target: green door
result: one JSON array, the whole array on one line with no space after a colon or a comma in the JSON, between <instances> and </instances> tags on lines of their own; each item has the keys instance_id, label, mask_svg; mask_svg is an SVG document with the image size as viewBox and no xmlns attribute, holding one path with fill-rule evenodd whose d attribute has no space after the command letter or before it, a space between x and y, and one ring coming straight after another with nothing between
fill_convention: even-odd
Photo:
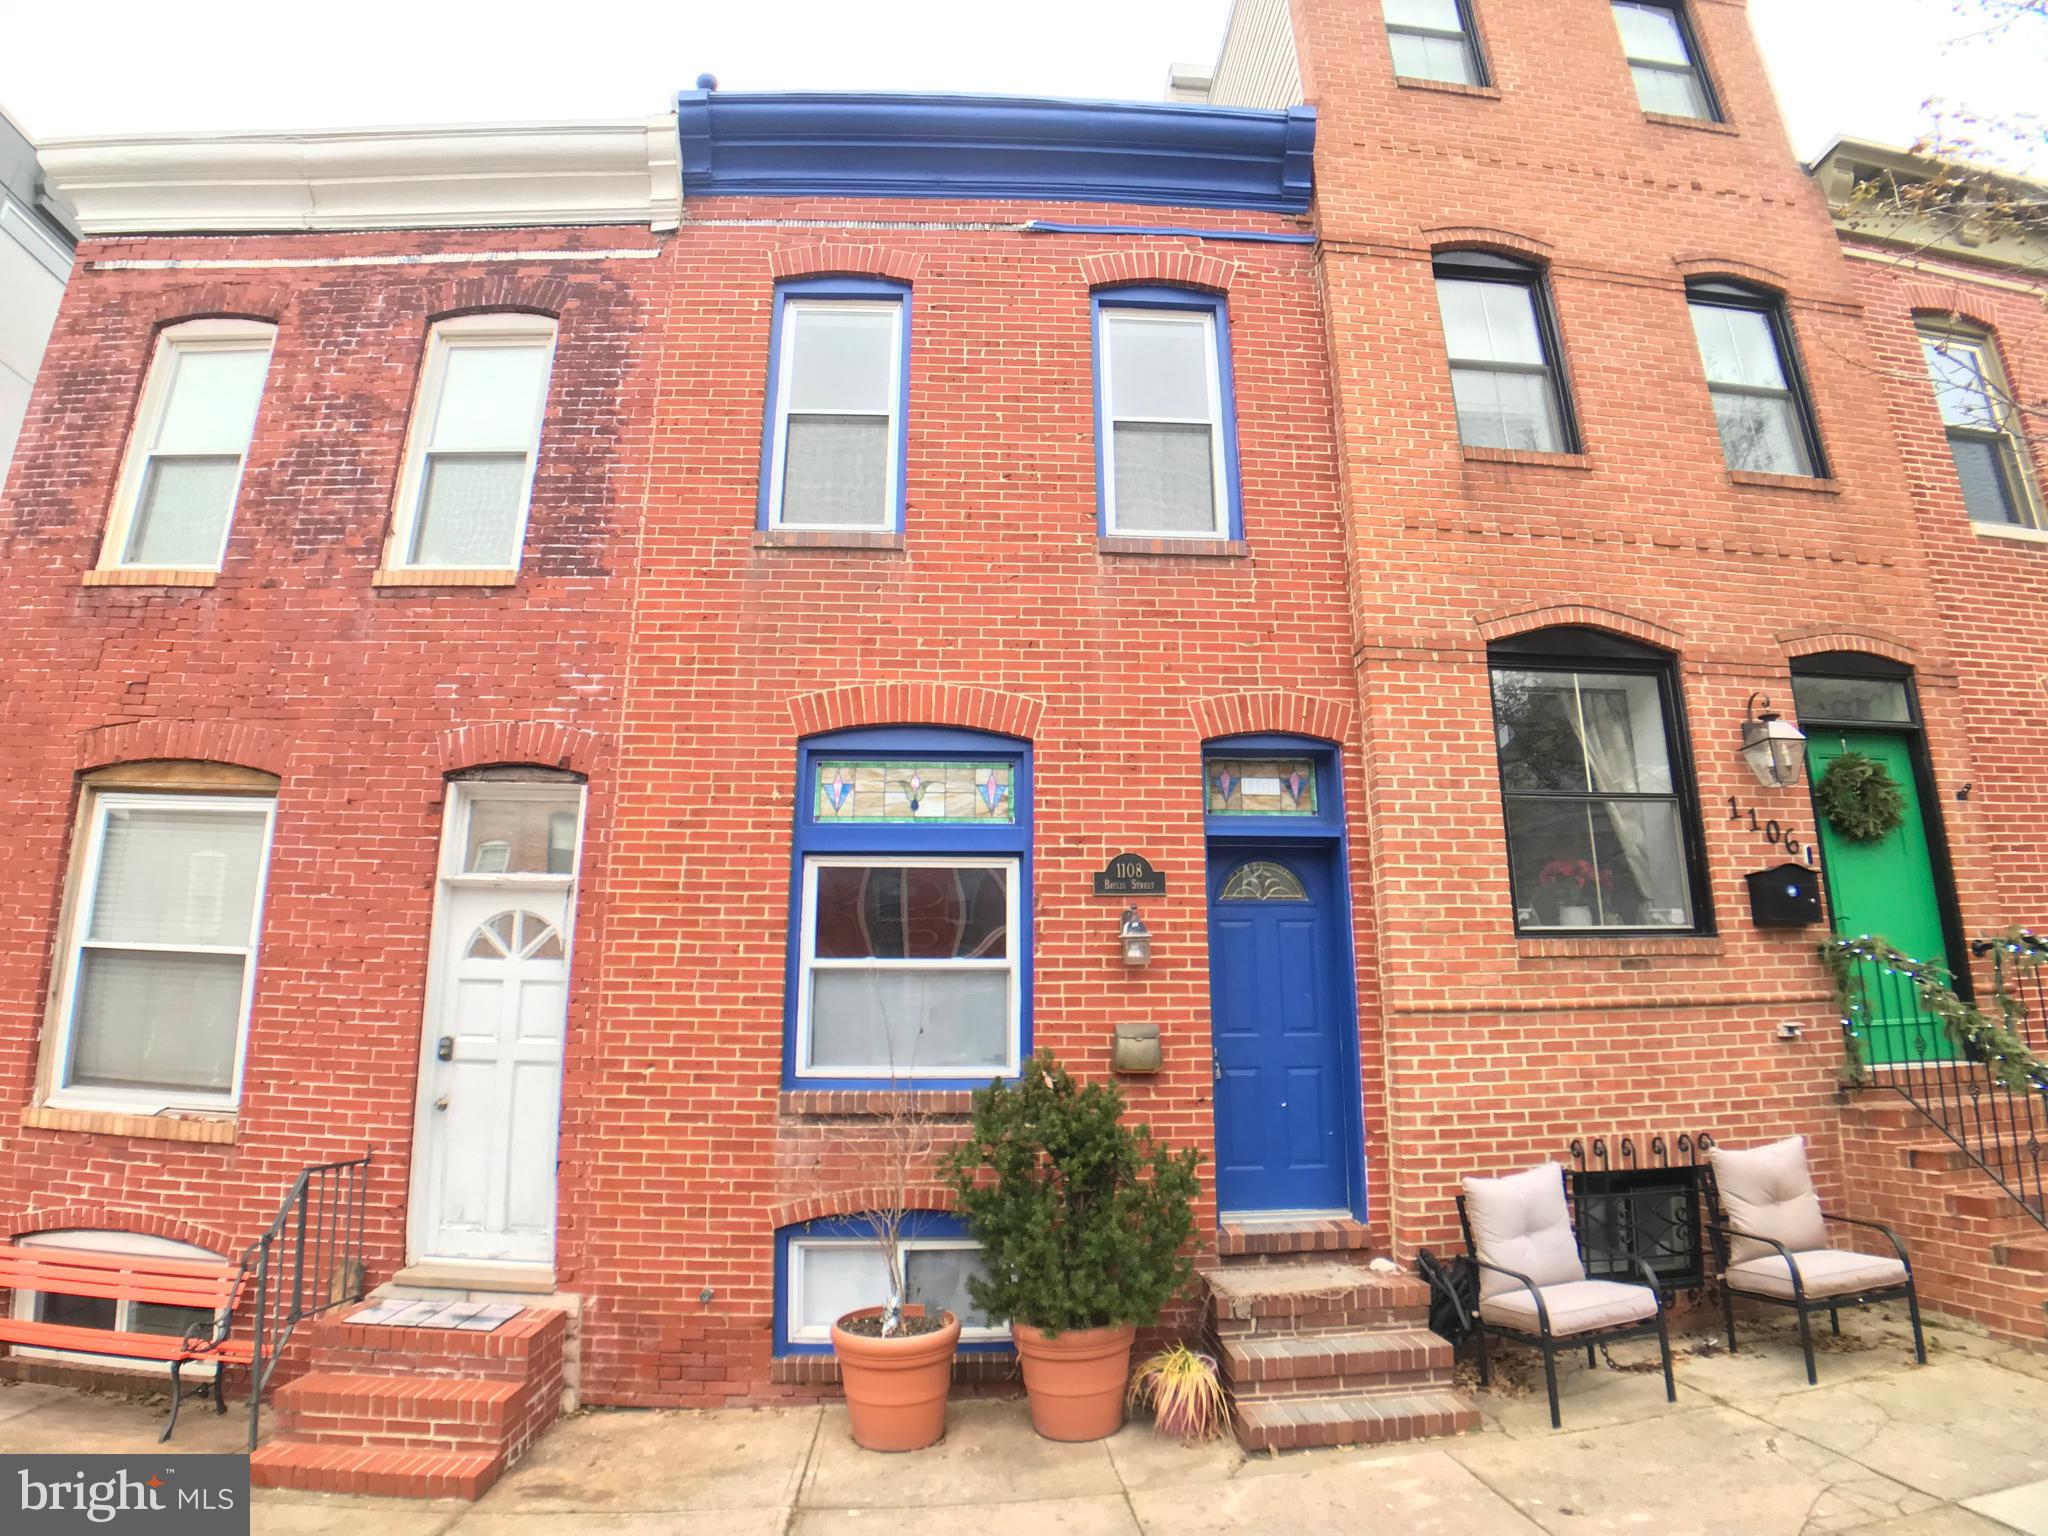
<instances>
[{"instance_id":1,"label":"green door","mask_svg":"<svg viewBox=\"0 0 2048 1536\"><path fill-rule=\"evenodd\" d=\"M1933 875L1933 863L1908 738L1889 733L1817 728L1807 747L1810 782L1817 782L1830 763L1845 752L1859 752L1881 763L1897 783L1905 803L1903 824L1879 842L1857 842L1844 837L1822 816L1815 817L1836 933L1845 937L1874 936L1913 958L1947 964L1945 935ZM1912 987L1898 976L1869 966L1863 982L1871 1013L1864 1055L1874 1065L1951 1057L1956 1053L1944 1029L1923 1014Z\"/></svg>"}]
</instances>

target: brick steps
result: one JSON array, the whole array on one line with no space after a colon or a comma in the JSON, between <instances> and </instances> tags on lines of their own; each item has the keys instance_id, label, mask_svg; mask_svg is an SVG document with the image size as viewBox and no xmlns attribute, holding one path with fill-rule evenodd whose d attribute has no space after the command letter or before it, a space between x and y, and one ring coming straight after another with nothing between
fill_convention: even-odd
<instances>
[{"instance_id":1,"label":"brick steps","mask_svg":"<svg viewBox=\"0 0 2048 1536\"><path fill-rule=\"evenodd\" d=\"M1367 1252L1371 1246L1369 1228L1350 1218L1249 1218L1237 1220L1225 1219L1219 1227L1215 1251L1223 1257L1280 1257L1310 1254L1353 1254Z\"/></svg>"},{"instance_id":2,"label":"brick steps","mask_svg":"<svg viewBox=\"0 0 2048 1536\"><path fill-rule=\"evenodd\" d=\"M392 1497L478 1499L501 1476L507 1465L504 1452L397 1450L359 1446L311 1444L281 1439L264 1443L250 1456L250 1476L255 1486Z\"/></svg>"},{"instance_id":3,"label":"brick steps","mask_svg":"<svg viewBox=\"0 0 2048 1536\"><path fill-rule=\"evenodd\" d=\"M1237 1405L1232 1418L1238 1439L1247 1450L1291 1450L1358 1444L1386 1444L1465 1433L1478 1425L1478 1412L1461 1395L1447 1391L1256 1401Z\"/></svg>"},{"instance_id":4,"label":"brick steps","mask_svg":"<svg viewBox=\"0 0 2048 1536\"><path fill-rule=\"evenodd\" d=\"M1427 1329L1237 1338L1223 1343L1223 1364L1239 1402L1285 1398L1319 1397L1352 1393L1411 1393L1450 1388L1454 1353L1447 1342Z\"/></svg>"},{"instance_id":5,"label":"brick steps","mask_svg":"<svg viewBox=\"0 0 2048 1536\"><path fill-rule=\"evenodd\" d=\"M294 1379L275 1393L277 1432L293 1439L317 1443L432 1449L502 1451L513 1421L523 1405L522 1383L510 1380L399 1377L315 1370Z\"/></svg>"}]
</instances>

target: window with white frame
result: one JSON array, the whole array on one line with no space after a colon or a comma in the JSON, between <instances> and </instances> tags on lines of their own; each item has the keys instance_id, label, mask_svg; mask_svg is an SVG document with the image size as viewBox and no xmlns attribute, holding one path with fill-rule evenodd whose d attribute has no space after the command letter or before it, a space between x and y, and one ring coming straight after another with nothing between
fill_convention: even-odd
<instances>
[{"instance_id":1,"label":"window with white frame","mask_svg":"<svg viewBox=\"0 0 2048 1536\"><path fill-rule=\"evenodd\" d=\"M220 567L275 338L274 326L248 321L202 320L167 327L159 337L118 486L101 559L101 567L212 571Z\"/></svg>"},{"instance_id":2,"label":"window with white frame","mask_svg":"<svg viewBox=\"0 0 2048 1536\"><path fill-rule=\"evenodd\" d=\"M783 1344L799 1347L830 1344L832 1324L850 1312L883 1304L888 1294L887 1268L879 1247L858 1218L819 1224L820 1229L788 1236ZM960 1321L962 1343L992 1343L1009 1339L1008 1324L990 1319L974 1304L966 1282L983 1274L980 1245L964 1236L914 1230L903 1238L908 1303L952 1312Z\"/></svg>"},{"instance_id":3,"label":"window with white frame","mask_svg":"<svg viewBox=\"0 0 2048 1536\"><path fill-rule=\"evenodd\" d=\"M1142 301L1114 292L1098 300L1097 365L1105 534L1154 538L1227 538L1231 536L1231 471L1227 445L1222 306L1190 294Z\"/></svg>"},{"instance_id":4,"label":"window with white frame","mask_svg":"<svg viewBox=\"0 0 2048 1536\"><path fill-rule=\"evenodd\" d=\"M16 1320L87 1329L138 1333L182 1338L190 1325L223 1321L212 1309L59 1293L23 1290L12 1293L12 1315ZM115 1230L63 1229L26 1234L15 1240L21 1247L176 1259L217 1260L220 1256L202 1247L149 1234ZM14 1345L11 1352L20 1356L108 1365L108 1358L81 1352ZM213 1372L213 1362L195 1362L185 1367L189 1379L204 1379Z\"/></svg>"},{"instance_id":5,"label":"window with white frame","mask_svg":"<svg viewBox=\"0 0 2048 1536\"><path fill-rule=\"evenodd\" d=\"M767 527L795 530L889 531L897 526L900 495L907 296L893 285L865 282L792 285L779 292L766 513Z\"/></svg>"},{"instance_id":6,"label":"window with white frame","mask_svg":"<svg viewBox=\"0 0 2048 1536\"><path fill-rule=\"evenodd\" d=\"M2009 526L2039 527L2039 509L2028 467L2029 453L2019 431L2018 413L1990 335L1921 326L1920 339L1966 509L1972 522Z\"/></svg>"},{"instance_id":7,"label":"window with white frame","mask_svg":"<svg viewBox=\"0 0 2048 1536\"><path fill-rule=\"evenodd\" d=\"M254 978L274 807L268 796L89 792L82 820L83 849L78 884L68 904L51 1102L89 1102L147 1112L169 1107L226 1108L235 1103Z\"/></svg>"},{"instance_id":8,"label":"window with white frame","mask_svg":"<svg viewBox=\"0 0 2048 1536\"><path fill-rule=\"evenodd\" d=\"M415 570L513 570L520 561L555 347L556 327L548 318L522 314L484 314L443 321L434 327L414 414L387 566Z\"/></svg>"}]
</instances>

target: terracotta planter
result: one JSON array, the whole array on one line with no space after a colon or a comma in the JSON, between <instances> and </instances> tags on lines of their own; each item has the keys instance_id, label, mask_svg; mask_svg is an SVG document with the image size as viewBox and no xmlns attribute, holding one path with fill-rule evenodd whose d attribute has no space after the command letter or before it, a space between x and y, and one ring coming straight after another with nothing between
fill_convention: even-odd
<instances>
[{"instance_id":1,"label":"terracotta planter","mask_svg":"<svg viewBox=\"0 0 2048 1536\"><path fill-rule=\"evenodd\" d=\"M943 1329L900 1338L873 1338L846 1333L836 1322L831 1332L854 1440L865 1449L889 1452L918 1450L937 1442L944 1434L952 1363L960 1332L959 1319L947 1311ZM879 1306L850 1313L840 1320L881 1315ZM905 1315L923 1316L922 1306L906 1306Z\"/></svg>"},{"instance_id":2,"label":"terracotta planter","mask_svg":"<svg viewBox=\"0 0 2048 1536\"><path fill-rule=\"evenodd\" d=\"M1106 1438L1122 1426L1135 1328L1130 1326L1064 1331L1054 1338L1029 1325L1018 1323L1011 1328L1021 1364L1034 1428L1042 1437L1059 1441L1088 1441Z\"/></svg>"}]
</instances>

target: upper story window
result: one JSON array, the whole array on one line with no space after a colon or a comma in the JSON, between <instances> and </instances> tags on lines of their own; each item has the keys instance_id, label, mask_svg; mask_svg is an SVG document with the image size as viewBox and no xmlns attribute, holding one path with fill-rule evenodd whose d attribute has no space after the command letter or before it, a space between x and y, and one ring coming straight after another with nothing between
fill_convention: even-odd
<instances>
[{"instance_id":1,"label":"upper story window","mask_svg":"<svg viewBox=\"0 0 2048 1536\"><path fill-rule=\"evenodd\" d=\"M1782 301L1772 295L1729 282L1709 281L1688 284L1688 303L1729 469L1795 476L1816 476L1824 473L1817 431L1794 358L1790 327Z\"/></svg>"},{"instance_id":2,"label":"upper story window","mask_svg":"<svg viewBox=\"0 0 2048 1536\"><path fill-rule=\"evenodd\" d=\"M1396 75L1407 78L1479 86L1487 83L1467 0L1382 0Z\"/></svg>"},{"instance_id":3,"label":"upper story window","mask_svg":"<svg viewBox=\"0 0 2048 1536\"><path fill-rule=\"evenodd\" d=\"M1434 269L1461 439L1466 446L1538 452L1570 452L1576 447L1560 359L1561 353L1541 274L1534 266L1487 253L1464 251L1438 254Z\"/></svg>"},{"instance_id":4,"label":"upper story window","mask_svg":"<svg viewBox=\"0 0 2048 1536\"><path fill-rule=\"evenodd\" d=\"M434 327L412 423L387 566L394 569L513 571L519 565L555 346L556 328L552 319L524 314L484 314L443 321Z\"/></svg>"},{"instance_id":5,"label":"upper story window","mask_svg":"<svg viewBox=\"0 0 2048 1536\"><path fill-rule=\"evenodd\" d=\"M219 570L275 338L274 326L249 321L201 320L168 327L159 338L117 490L101 561L102 568L119 568Z\"/></svg>"},{"instance_id":6,"label":"upper story window","mask_svg":"<svg viewBox=\"0 0 2048 1536\"><path fill-rule=\"evenodd\" d=\"M118 770L88 787L78 831L84 845L67 903L57 986L50 1101L153 1112L166 1108L229 1108L235 1103L254 978L274 809L274 779L246 772L252 792L228 794L128 789L136 775Z\"/></svg>"},{"instance_id":7,"label":"upper story window","mask_svg":"<svg viewBox=\"0 0 2048 1536\"><path fill-rule=\"evenodd\" d=\"M1715 122L1721 118L1682 4L1650 0L1613 0L1612 8L1643 111Z\"/></svg>"},{"instance_id":8,"label":"upper story window","mask_svg":"<svg viewBox=\"0 0 2048 1536\"><path fill-rule=\"evenodd\" d=\"M808 743L800 751L789 1058L791 1087L888 1082L982 1086L993 1076L1015 1074L1026 1049L1030 964L1029 750L1013 740L964 732L897 729L841 733Z\"/></svg>"},{"instance_id":9,"label":"upper story window","mask_svg":"<svg viewBox=\"0 0 2048 1536\"><path fill-rule=\"evenodd\" d=\"M1493 701L1517 930L1524 932L1599 930L1684 931L1706 927L1697 805L1689 779L1670 656L1596 631L1566 628L1517 637L1490 648Z\"/></svg>"},{"instance_id":10,"label":"upper story window","mask_svg":"<svg viewBox=\"0 0 2048 1536\"><path fill-rule=\"evenodd\" d=\"M902 529L910 295L902 284L856 279L819 279L787 283L778 288L772 340L772 364L762 526L772 529L888 532Z\"/></svg>"},{"instance_id":11,"label":"upper story window","mask_svg":"<svg viewBox=\"0 0 2048 1536\"><path fill-rule=\"evenodd\" d=\"M1096 294L1096 395L1103 535L1171 539L1227 539L1241 536L1236 477L1234 406L1227 315L1223 299L1189 291L1160 288L1110 289Z\"/></svg>"},{"instance_id":12,"label":"upper story window","mask_svg":"<svg viewBox=\"0 0 2048 1536\"><path fill-rule=\"evenodd\" d=\"M1973 521L1995 525L2040 526L2039 506L2028 464L2029 454L2019 432L2013 397L1990 336L1921 326L1920 339L1968 514Z\"/></svg>"}]
</instances>

